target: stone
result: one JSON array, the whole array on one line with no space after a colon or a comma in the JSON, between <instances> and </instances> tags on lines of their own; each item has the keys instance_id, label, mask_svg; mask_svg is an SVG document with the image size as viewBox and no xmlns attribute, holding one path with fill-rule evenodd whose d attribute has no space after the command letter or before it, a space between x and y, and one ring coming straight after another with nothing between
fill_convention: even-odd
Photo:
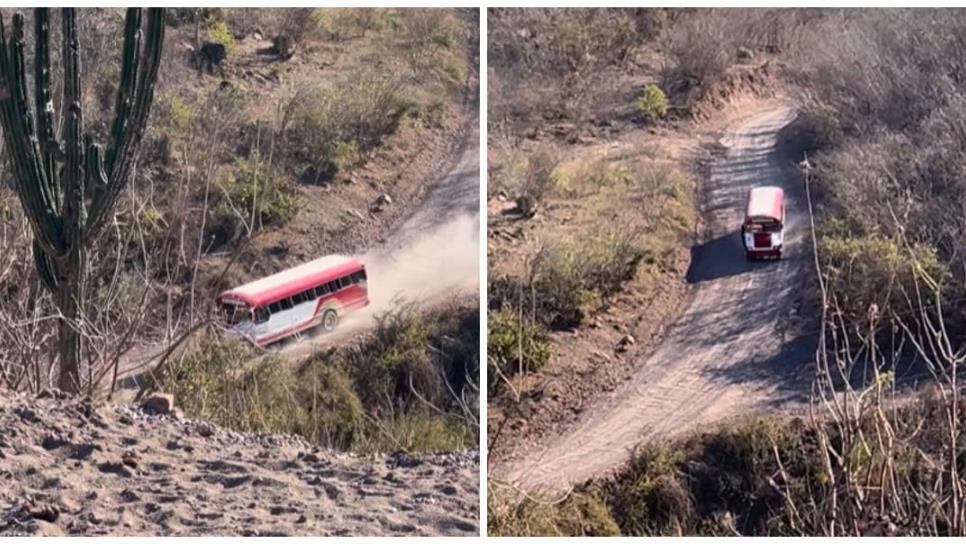
<instances>
[{"instance_id":1,"label":"stone","mask_svg":"<svg viewBox=\"0 0 966 544\"><path fill-rule=\"evenodd\" d=\"M67 444L67 442L62 437L55 435L50 434L45 436L41 444L42 447L46 450L51 450L59 448Z\"/></svg>"},{"instance_id":2,"label":"stone","mask_svg":"<svg viewBox=\"0 0 966 544\"><path fill-rule=\"evenodd\" d=\"M138 467L138 455L132 451L127 451L122 456L122 464L130 468L135 469Z\"/></svg>"},{"instance_id":3,"label":"stone","mask_svg":"<svg viewBox=\"0 0 966 544\"><path fill-rule=\"evenodd\" d=\"M55 505L47 503L39 503L37 504L28 504L24 509L29 513L32 518L52 523L58 519L60 514L59 510Z\"/></svg>"},{"instance_id":4,"label":"stone","mask_svg":"<svg viewBox=\"0 0 966 544\"><path fill-rule=\"evenodd\" d=\"M121 463L105 462L98 465L98 470L103 473L115 474L121 477L128 478L132 477L133 473Z\"/></svg>"},{"instance_id":5,"label":"stone","mask_svg":"<svg viewBox=\"0 0 966 544\"><path fill-rule=\"evenodd\" d=\"M162 393L153 393L141 401L140 406L142 410L148 411L154 414L162 415L166 415L171 413L174 407L174 399L173 395Z\"/></svg>"},{"instance_id":6,"label":"stone","mask_svg":"<svg viewBox=\"0 0 966 544\"><path fill-rule=\"evenodd\" d=\"M392 205L392 198L387 194L383 193L373 202L372 207L373 211L382 211L386 207Z\"/></svg>"}]
</instances>

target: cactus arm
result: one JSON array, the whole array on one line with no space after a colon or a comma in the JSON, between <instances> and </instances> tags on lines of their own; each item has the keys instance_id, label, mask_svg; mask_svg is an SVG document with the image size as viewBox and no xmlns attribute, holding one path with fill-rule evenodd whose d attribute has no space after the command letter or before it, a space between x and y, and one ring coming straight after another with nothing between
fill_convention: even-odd
<instances>
[{"instance_id":1,"label":"cactus arm","mask_svg":"<svg viewBox=\"0 0 966 544\"><path fill-rule=\"evenodd\" d=\"M63 111L65 117L64 132L64 147L65 161L62 180L64 196L62 210L65 225L70 232L65 232L68 242L73 245L73 238L78 235L84 214L84 175L82 137L81 133L83 129L82 98L80 84L80 54L75 9L65 8L62 11L63 54L64 76Z\"/></svg>"},{"instance_id":2,"label":"cactus arm","mask_svg":"<svg viewBox=\"0 0 966 544\"><path fill-rule=\"evenodd\" d=\"M34 75L35 95L35 104L39 145L43 160L44 171L50 187L54 190L54 198L55 202L60 199L57 166L54 151L57 145L54 133L54 107L50 88L51 84L49 21L49 8L36 8L34 17L36 50L34 59L35 67Z\"/></svg>"},{"instance_id":3,"label":"cactus arm","mask_svg":"<svg viewBox=\"0 0 966 544\"><path fill-rule=\"evenodd\" d=\"M138 151L148 118L163 47L165 22L163 8L149 8L147 16L147 29L137 73L128 77L136 76L134 97L126 121L122 121L124 128L120 141L113 143L113 161L107 164L107 186L102 191L95 191L85 229L94 235L99 232L123 189L129 180L135 157Z\"/></svg>"},{"instance_id":4,"label":"cactus arm","mask_svg":"<svg viewBox=\"0 0 966 544\"><path fill-rule=\"evenodd\" d=\"M107 159L107 169L111 170L116 158L126 129L137 81L137 74L141 41L141 9L128 9L126 14L120 83L118 88L115 109L115 115L112 128L112 140Z\"/></svg>"},{"instance_id":5,"label":"cactus arm","mask_svg":"<svg viewBox=\"0 0 966 544\"><path fill-rule=\"evenodd\" d=\"M86 181L87 185L94 184L97 186L102 186L107 185L108 181L104 165L103 157L100 146L94 142L92 136L85 136L85 162L84 160Z\"/></svg>"},{"instance_id":6,"label":"cactus arm","mask_svg":"<svg viewBox=\"0 0 966 544\"><path fill-rule=\"evenodd\" d=\"M13 17L13 33L7 41L3 23L0 17L0 122L4 130L4 141L14 173L14 180L19 198L39 243L51 254L62 255L67 250L61 235L62 222L57 215L57 204L55 194L38 159L39 151L26 94L26 77L23 58L23 19L19 14Z\"/></svg>"},{"instance_id":7,"label":"cactus arm","mask_svg":"<svg viewBox=\"0 0 966 544\"><path fill-rule=\"evenodd\" d=\"M46 179L38 161L39 151L38 141L34 128L34 122L29 103L26 76L26 66L23 41L23 17L19 13L14 16L13 34L11 38L11 86L14 90L15 110L22 120L22 139L23 151L21 155L24 159L32 180L32 187L38 194L44 209L56 210L56 202L54 198L54 190Z\"/></svg>"}]
</instances>

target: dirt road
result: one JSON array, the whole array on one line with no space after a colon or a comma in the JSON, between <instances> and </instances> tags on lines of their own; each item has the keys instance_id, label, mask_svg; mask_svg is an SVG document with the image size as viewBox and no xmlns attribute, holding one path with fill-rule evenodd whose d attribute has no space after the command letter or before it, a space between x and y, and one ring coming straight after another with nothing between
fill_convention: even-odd
<instances>
[{"instance_id":1,"label":"dirt road","mask_svg":"<svg viewBox=\"0 0 966 544\"><path fill-rule=\"evenodd\" d=\"M457 160L452 168L435 181L432 191L422 206L395 231L388 241L362 257L372 279L369 287L373 311L384 311L394 297L403 296L410 300L421 300L450 295L460 291L476 292L479 284L479 207L480 173L478 124L474 121Z\"/></svg>"},{"instance_id":2,"label":"dirt road","mask_svg":"<svg viewBox=\"0 0 966 544\"><path fill-rule=\"evenodd\" d=\"M372 326L375 317L403 301L427 306L456 297L478 293L480 268L479 257L479 136L478 123L472 122L461 151L453 166L435 181L431 192L423 204L385 242L358 258L367 266L370 305L361 311L346 315L335 332L288 345L283 352L289 357L308 353L320 345L332 345Z\"/></svg>"},{"instance_id":3,"label":"dirt road","mask_svg":"<svg viewBox=\"0 0 966 544\"><path fill-rule=\"evenodd\" d=\"M692 260L687 276L693 290L692 302L664 340L641 367L640 372L596 405L585 409L581 420L569 431L503 465L494 467L492 475L527 489L553 490L603 474L625 461L632 447L643 441L669 438L716 420L799 402L807 388L805 376L813 349L808 338L787 339L782 327L795 303L809 263L807 206L801 181L792 161L799 153L783 132L795 117L795 109L786 105L773 105L727 133L720 141L726 150L713 164L703 188L704 240L692 249ZM745 260L739 232L747 190L758 185L781 185L786 191L787 222L785 244L786 258L779 262L751 263Z\"/></svg>"}]
</instances>

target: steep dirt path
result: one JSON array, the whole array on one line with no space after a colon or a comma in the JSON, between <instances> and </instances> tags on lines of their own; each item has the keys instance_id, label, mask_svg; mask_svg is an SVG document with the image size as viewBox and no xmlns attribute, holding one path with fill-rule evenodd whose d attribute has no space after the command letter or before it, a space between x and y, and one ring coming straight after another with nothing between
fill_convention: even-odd
<instances>
[{"instance_id":1,"label":"steep dirt path","mask_svg":"<svg viewBox=\"0 0 966 544\"><path fill-rule=\"evenodd\" d=\"M396 230L387 242L362 257L373 278L369 286L373 311L384 311L394 297L403 296L411 300L435 299L463 291L476 292L479 284L479 201L479 147L480 143L478 123L474 120L470 124L464 145L453 167L434 182L431 192L421 207Z\"/></svg>"},{"instance_id":2,"label":"steep dirt path","mask_svg":"<svg viewBox=\"0 0 966 544\"><path fill-rule=\"evenodd\" d=\"M650 356L639 373L595 406L586 408L582 419L568 432L493 469L493 476L528 489L554 489L599 475L625 461L631 448L642 441L668 438L712 421L796 402L807 389L804 377L811 351L808 339L789 341L781 327L794 305L810 260L807 244L807 210L801 183L791 160L798 152L780 133L795 117L795 109L786 105L771 106L727 133L720 141L727 151L714 162L704 190L705 241L694 247L687 280L693 285L693 301L660 346ZM748 189L759 184L784 186L787 195L786 258L780 262L748 263L744 256L738 231Z\"/></svg>"},{"instance_id":3,"label":"steep dirt path","mask_svg":"<svg viewBox=\"0 0 966 544\"><path fill-rule=\"evenodd\" d=\"M375 317L402 301L417 303L424 307L457 297L478 293L480 264L479 259L479 122L473 121L467 131L466 139L453 166L433 182L432 190L422 205L385 242L358 258L367 266L370 305L363 310L346 316L334 333L292 344L283 351L289 357L311 352L318 345L332 345L355 335L373 325Z\"/></svg>"}]
</instances>

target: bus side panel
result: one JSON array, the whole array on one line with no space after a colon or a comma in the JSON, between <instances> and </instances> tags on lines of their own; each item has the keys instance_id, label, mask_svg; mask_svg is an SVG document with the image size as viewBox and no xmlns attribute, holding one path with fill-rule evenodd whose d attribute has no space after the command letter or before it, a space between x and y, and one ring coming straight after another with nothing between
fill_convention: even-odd
<instances>
[{"instance_id":1,"label":"bus side panel","mask_svg":"<svg viewBox=\"0 0 966 544\"><path fill-rule=\"evenodd\" d=\"M334 305L337 312L341 314L362 308L368 305L367 289L363 286L357 284L353 284L334 293L328 294L322 297L318 301L317 317L321 318L324 311Z\"/></svg>"},{"instance_id":2,"label":"bus side panel","mask_svg":"<svg viewBox=\"0 0 966 544\"><path fill-rule=\"evenodd\" d=\"M289 309L271 314L269 320L256 326L256 343L262 344L274 341L295 333L309 325L315 316L315 301L306 301Z\"/></svg>"},{"instance_id":3,"label":"bus side panel","mask_svg":"<svg viewBox=\"0 0 966 544\"><path fill-rule=\"evenodd\" d=\"M369 304L368 298L367 289L364 285L353 284L336 294L340 297L340 301L346 308L346 310L353 310L361 308Z\"/></svg>"},{"instance_id":4,"label":"bus side panel","mask_svg":"<svg viewBox=\"0 0 966 544\"><path fill-rule=\"evenodd\" d=\"M325 310L332 308L340 315L366 306L369 303L366 286L357 284L352 284L345 288L330 294L300 304L290 309L271 314L268 321L255 326L254 336L257 344L262 345L273 342L319 324Z\"/></svg>"}]
</instances>

